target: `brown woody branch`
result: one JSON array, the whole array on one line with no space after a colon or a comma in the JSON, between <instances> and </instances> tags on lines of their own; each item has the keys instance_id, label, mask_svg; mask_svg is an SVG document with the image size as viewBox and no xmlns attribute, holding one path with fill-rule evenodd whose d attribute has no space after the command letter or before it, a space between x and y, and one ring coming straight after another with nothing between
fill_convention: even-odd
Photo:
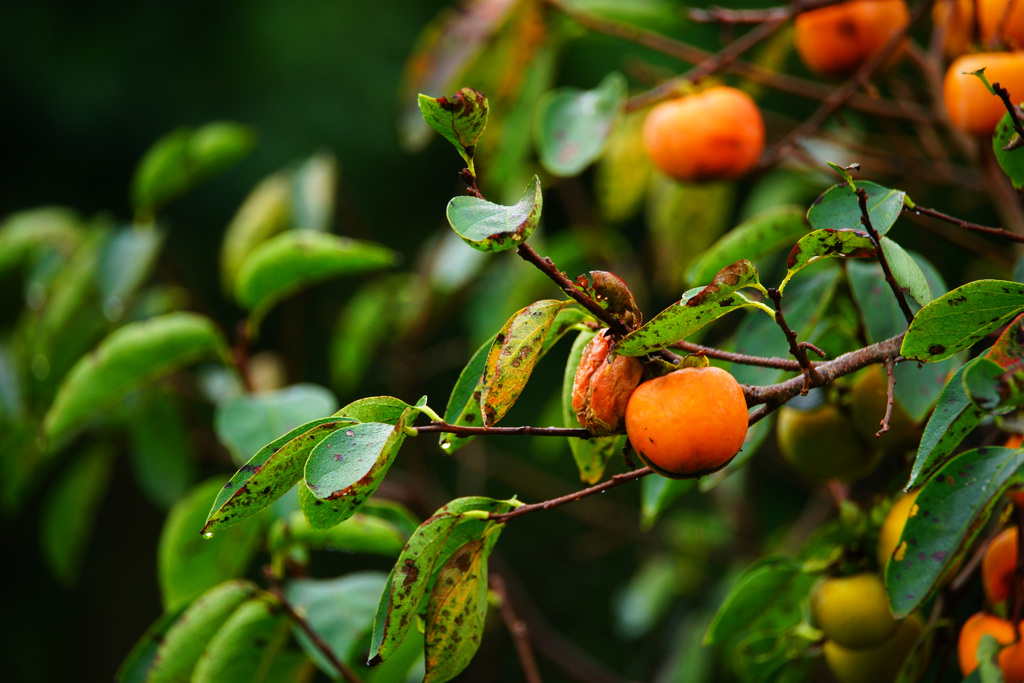
<instances>
[{"instance_id":1,"label":"brown woody branch","mask_svg":"<svg viewBox=\"0 0 1024 683\"><path fill-rule=\"evenodd\" d=\"M812 135L836 112L844 106L849 106L857 91L866 85L871 76L886 63L903 41L913 26L923 19L932 5L932 1L924 0L915 7L907 24L889 40L885 47L862 64L853 75L841 86L830 93L815 112L793 130L774 147L761 161L761 166L770 166L788 154L806 138Z\"/></svg>"},{"instance_id":2,"label":"brown woody branch","mask_svg":"<svg viewBox=\"0 0 1024 683\"><path fill-rule=\"evenodd\" d=\"M714 57L714 53L701 49L652 31L648 31L629 25L580 12L568 6L561 0L545 0L546 4L589 30L633 43L691 64L699 64ZM735 74L779 91L814 100L822 101L834 91L832 87L816 82L787 75L736 59L721 65L722 70ZM919 121L932 121L934 117L931 112L919 106L909 107L888 101L852 93L847 99L847 106L878 116Z\"/></svg>"},{"instance_id":3,"label":"brown woody branch","mask_svg":"<svg viewBox=\"0 0 1024 683\"><path fill-rule=\"evenodd\" d=\"M740 364L756 366L789 371L802 371L801 367L798 361L775 357L762 357L726 351L681 340L671 345L672 348L684 351L688 353L703 355L709 358Z\"/></svg>"},{"instance_id":4,"label":"brown woody branch","mask_svg":"<svg viewBox=\"0 0 1024 683\"><path fill-rule=\"evenodd\" d=\"M963 220L931 208L916 205L912 208L906 206L902 207L904 212L933 217L956 226L966 231L987 234L1020 243L1024 243L1024 236L1014 233L1003 228L998 228L981 225Z\"/></svg>"},{"instance_id":5,"label":"brown woody branch","mask_svg":"<svg viewBox=\"0 0 1024 683\"><path fill-rule=\"evenodd\" d=\"M886 257L880 241L881 237L872 224L867 205L867 191L859 187L856 192L861 213L861 222L874 243L877 251L877 257L884 273L886 281L890 287L909 326L914 317L913 312L911 311L904 292L897 282Z\"/></svg>"},{"instance_id":6,"label":"brown woody branch","mask_svg":"<svg viewBox=\"0 0 1024 683\"><path fill-rule=\"evenodd\" d=\"M518 617L512 606L502 575L491 572L489 579L490 587L499 600L500 614L513 640L527 683L543 683L530 644L527 623Z\"/></svg>"},{"instance_id":7,"label":"brown woody branch","mask_svg":"<svg viewBox=\"0 0 1024 683\"><path fill-rule=\"evenodd\" d=\"M875 436L880 437L890 430L891 420L895 399L895 388L894 361L890 358L884 362L887 380L887 387L886 391L887 397L885 413L880 423L880 430L876 432Z\"/></svg>"},{"instance_id":8,"label":"brown woody branch","mask_svg":"<svg viewBox=\"0 0 1024 683\"><path fill-rule=\"evenodd\" d=\"M418 433L450 433L460 437L495 435L571 437L586 439L593 438L592 434L584 428L539 427L527 426L505 427L482 427L455 425L444 422L432 421L429 425L414 427Z\"/></svg>"},{"instance_id":9,"label":"brown woody branch","mask_svg":"<svg viewBox=\"0 0 1024 683\"><path fill-rule=\"evenodd\" d=\"M1024 127L1021 123L1019 111L1017 107L1011 101L1009 92L997 82L993 82L992 85L993 90L1003 103L1010 117L1015 130L1022 140L1024 140Z\"/></svg>"},{"instance_id":10,"label":"brown woody branch","mask_svg":"<svg viewBox=\"0 0 1024 683\"><path fill-rule=\"evenodd\" d=\"M818 379L815 368L811 363L807 355L807 348L812 348L820 355L824 355L822 351L813 346L797 342L797 333L792 331L785 319L782 309L780 292L774 288L770 288L766 291L775 308L775 321L782 330L786 337L790 352L796 360L802 373L804 384L801 394L806 394L811 387L813 382Z\"/></svg>"},{"instance_id":11,"label":"brown woody branch","mask_svg":"<svg viewBox=\"0 0 1024 683\"><path fill-rule=\"evenodd\" d=\"M687 10L687 15L690 20L699 23L716 23L729 25L740 24L757 24L769 21L789 19L800 13L841 3L848 0L795 0L788 5L761 9L750 9L736 10L713 6L705 9L699 8L691 8Z\"/></svg>"}]
</instances>

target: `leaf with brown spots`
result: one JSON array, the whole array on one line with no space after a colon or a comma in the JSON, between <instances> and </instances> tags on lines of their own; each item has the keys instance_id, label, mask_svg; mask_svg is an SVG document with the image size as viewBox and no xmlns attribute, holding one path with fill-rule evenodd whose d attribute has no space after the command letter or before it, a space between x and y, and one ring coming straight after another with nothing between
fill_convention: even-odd
<instances>
[{"instance_id":1,"label":"leaf with brown spots","mask_svg":"<svg viewBox=\"0 0 1024 683\"><path fill-rule=\"evenodd\" d=\"M489 350L495 340L497 334L478 349L462 371L451 393L444 415L445 422L459 426L483 426L483 420L480 408L480 399L483 388L483 373ZM460 437L447 433L442 433L439 439L439 446L451 453L466 443L473 437Z\"/></svg>"},{"instance_id":2,"label":"leaf with brown spots","mask_svg":"<svg viewBox=\"0 0 1024 683\"><path fill-rule=\"evenodd\" d=\"M827 228L813 231L800 239L791 251L787 261L788 272L785 280L806 266L825 258L864 258L874 256L877 252L877 248L868 234L860 230L848 229L839 230Z\"/></svg>"},{"instance_id":3,"label":"leaf with brown spots","mask_svg":"<svg viewBox=\"0 0 1024 683\"><path fill-rule=\"evenodd\" d=\"M312 421L300 426L262 448L232 476L217 496L202 532L210 532L236 524L250 517L272 503L301 480L306 460L314 447L336 430L357 423L352 419L330 417Z\"/></svg>"},{"instance_id":4,"label":"leaf with brown spots","mask_svg":"<svg viewBox=\"0 0 1024 683\"><path fill-rule=\"evenodd\" d=\"M960 566L971 549L975 539L988 522L1005 492L1024 483L1024 449L978 448L958 455L943 466L922 488L915 501L915 510L908 519L894 555L887 564L885 580L894 617L901 618L911 613L927 600L942 583L952 568Z\"/></svg>"},{"instance_id":5,"label":"leaf with brown spots","mask_svg":"<svg viewBox=\"0 0 1024 683\"><path fill-rule=\"evenodd\" d=\"M830 188L815 200L807 213L807 220L814 229L862 229L861 219L862 215L857 194L848 184L843 183ZM865 190L868 196L867 203L868 212L873 228L881 235L885 235L900 216L905 202L905 195L903 191L887 188L869 181L859 181L856 188Z\"/></svg>"},{"instance_id":6,"label":"leaf with brown spots","mask_svg":"<svg viewBox=\"0 0 1024 683\"><path fill-rule=\"evenodd\" d=\"M902 343L901 354L909 359L925 362L941 360L970 347L991 332L1007 324L1024 309L1024 284L997 280L979 280L964 285L936 299L919 311L910 326Z\"/></svg>"},{"instance_id":7,"label":"leaf with brown spots","mask_svg":"<svg viewBox=\"0 0 1024 683\"><path fill-rule=\"evenodd\" d=\"M534 176L518 202L512 206L499 205L474 196L457 196L450 200L445 214L453 230L470 246L483 252L496 252L516 248L530 237L540 220L542 208L542 194L539 178Z\"/></svg>"},{"instance_id":8,"label":"leaf with brown spots","mask_svg":"<svg viewBox=\"0 0 1024 683\"><path fill-rule=\"evenodd\" d=\"M459 674L470 662L478 649L483 632L487 609L487 550L485 539L474 539L457 550L440 571L427 605L425 640L425 683L445 683Z\"/></svg>"},{"instance_id":9,"label":"leaf with brown spots","mask_svg":"<svg viewBox=\"0 0 1024 683\"><path fill-rule=\"evenodd\" d=\"M573 302L568 301L542 300L525 307L512 316L496 337L489 350L484 364L480 405L484 426L494 425L507 413L523 390L544 347L545 341L560 312Z\"/></svg>"},{"instance_id":10,"label":"leaf with brown spots","mask_svg":"<svg viewBox=\"0 0 1024 683\"><path fill-rule=\"evenodd\" d=\"M477 143L487 124L489 109L487 98L481 93L470 88L462 88L453 95L436 99L423 94L418 94L418 104L424 121L454 145L471 170L473 170L473 158Z\"/></svg>"},{"instance_id":11,"label":"leaf with brown spots","mask_svg":"<svg viewBox=\"0 0 1024 683\"><path fill-rule=\"evenodd\" d=\"M440 568L458 548L473 539L482 537L493 525L485 516L473 513L499 514L513 509L513 501L500 501L483 497L467 497L453 500L439 510L416 529L396 561L386 588L380 599L374 625L369 656L371 663L384 661L397 649L416 620L429 589ZM488 541L496 540L496 534L492 531L488 536Z\"/></svg>"},{"instance_id":12,"label":"leaf with brown spots","mask_svg":"<svg viewBox=\"0 0 1024 683\"><path fill-rule=\"evenodd\" d=\"M315 529L327 529L347 519L374 493L393 462L406 435L404 430L406 423L414 409L408 409L396 425L381 423L357 423L332 432L313 449L305 463L305 484L299 487L300 505L311 527Z\"/></svg>"},{"instance_id":13,"label":"leaf with brown spots","mask_svg":"<svg viewBox=\"0 0 1024 683\"><path fill-rule=\"evenodd\" d=\"M664 348L692 334L706 325L732 311L755 304L736 290L749 286L759 286L757 271L748 260L740 260L720 270L709 285L691 289L684 293L680 302L664 310L640 328L625 336L615 347L615 352L629 356L639 356Z\"/></svg>"}]
</instances>

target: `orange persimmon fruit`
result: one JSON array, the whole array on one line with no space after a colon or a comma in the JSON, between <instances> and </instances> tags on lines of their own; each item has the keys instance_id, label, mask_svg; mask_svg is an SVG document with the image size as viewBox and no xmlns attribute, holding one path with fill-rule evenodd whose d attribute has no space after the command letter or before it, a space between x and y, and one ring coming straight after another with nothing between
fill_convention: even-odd
<instances>
[{"instance_id":1,"label":"orange persimmon fruit","mask_svg":"<svg viewBox=\"0 0 1024 683\"><path fill-rule=\"evenodd\" d=\"M693 477L714 471L725 465L740 450L747 432L748 416L745 398L739 383L725 370L712 367L687 367L641 383L633 393L626 408L625 423L629 441L641 459L657 472L669 477Z\"/></svg>"},{"instance_id":2,"label":"orange persimmon fruit","mask_svg":"<svg viewBox=\"0 0 1024 683\"><path fill-rule=\"evenodd\" d=\"M964 55L953 62L946 72L943 87L943 96L947 114L954 125L964 131L977 136L991 136L999 120L1006 112L1005 106L999 97L990 93L974 72L983 68L990 83L998 83L1009 92L1012 101L1018 105L1024 98L1024 52L996 52Z\"/></svg>"},{"instance_id":3,"label":"orange persimmon fruit","mask_svg":"<svg viewBox=\"0 0 1024 683\"><path fill-rule=\"evenodd\" d=\"M997 661L1003 673L1005 683L1024 683L1024 642L1016 640L1013 623L995 616L979 612L970 617L961 628L958 643L958 654L961 671L965 677L971 674L978 666L977 649L983 635L988 634L1005 647L1000 651Z\"/></svg>"},{"instance_id":4,"label":"orange persimmon fruit","mask_svg":"<svg viewBox=\"0 0 1024 683\"><path fill-rule=\"evenodd\" d=\"M905 0L853 0L801 13L795 20L795 47L801 59L810 70L826 76L840 77L850 75L867 60L882 50L909 22L909 12ZM902 45L893 55L890 64L898 58L902 51Z\"/></svg>"},{"instance_id":5,"label":"orange persimmon fruit","mask_svg":"<svg viewBox=\"0 0 1024 683\"><path fill-rule=\"evenodd\" d=\"M738 178L748 172L757 162L764 148L765 136L764 122L759 108L750 96L734 87L718 86L690 95L660 103L651 109L644 122L642 132L643 148L654 165L663 172L681 181L696 182Z\"/></svg>"}]
</instances>

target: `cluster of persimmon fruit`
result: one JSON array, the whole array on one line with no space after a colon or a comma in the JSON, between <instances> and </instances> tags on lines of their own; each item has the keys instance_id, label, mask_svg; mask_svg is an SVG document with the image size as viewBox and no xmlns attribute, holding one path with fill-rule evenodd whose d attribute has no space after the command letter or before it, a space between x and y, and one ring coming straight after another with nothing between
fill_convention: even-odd
<instances>
[{"instance_id":1,"label":"cluster of persimmon fruit","mask_svg":"<svg viewBox=\"0 0 1024 683\"><path fill-rule=\"evenodd\" d=\"M935 0L932 21L943 36L944 54L952 61L944 76L943 99L950 122L962 131L978 137L991 136L1006 109L1000 99L990 93L973 73L983 68L988 81L1002 85L1016 99L1024 98L1024 52L1015 48L1024 47L1024 3L1011 0ZM662 102L651 108L644 122L642 141L647 155L658 169L680 181L693 182L736 179L755 168L765 146L765 124L759 108L750 96L737 88L718 85ZM867 61L878 55L909 25L910 14L905 0L853 0L800 13L795 19L794 48L809 70L830 80L848 77ZM882 67L893 67L906 53L906 40L891 50Z\"/></svg>"}]
</instances>

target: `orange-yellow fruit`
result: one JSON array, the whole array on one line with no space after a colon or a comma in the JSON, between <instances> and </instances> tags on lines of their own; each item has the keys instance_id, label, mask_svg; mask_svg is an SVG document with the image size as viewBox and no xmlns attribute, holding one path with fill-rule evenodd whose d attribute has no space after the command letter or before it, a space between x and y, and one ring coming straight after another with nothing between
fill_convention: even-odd
<instances>
[{"instance_id":1,"label":"orange-yellow fruit","mask_svg":"<svg viewBox=\"0 0 1024 683\"><path fill-rule=\"evenodd\" d=\"M639 383L643 373L642 365L637 358L610 353L614 341L604 333L598 333L584 349L574 379L572 395L573 408L581 425L595 435L606 435L622 433L627 402Z\"/></svg>"},{"instance_id":2,"label":"orange-yellow fruit","mask_svg":"<svg viewBox=\"0 0 1024 683\"><path fill-rule=\"evenodd\" d=\"M990 83L998 83L1010 93L1011 101L1019 105L1024 99L1024 52L1009 52L964 55L953 62L948 69L944 79L943 94L946 110L952 123L959 128L974 135L991 136L999 120L1007 112L1000 98L988 92L981 81L970 73L985 68L985 74Z\"/></svg>"},{"instance_id":3,"label":"orange-yellow fruit","mask_svg":"<svg viewBox=\"0 0 1024 683\"><path fill-rule=\"evenodd\" d=\"M720 86L680 98L663 102L653 107L644 121L642 136L644 150L656 167L678 180L694 182L738 178L754 167L763 151L765 138L764 124L759 108L749 96L735 88Z\"/></svg>"},{"instance_id":4,"label":"orange-yellow fruit","mask_svg":"<svg viewBox=\"0 0 1024 683\"><path fill-rule=\"evenodd\" d=\"M920 489L901 495L892 505L881 527L877 547L877 558L880 569L883 573L889 561L897 547L904 528L911 514L917 496Z\"/></svg>"},{"instance_id":5,"label":"orange-yellow fruit","mask_svg":"<svg viewBox=\"0 0 1024 683\"><path fill-rule=\"evenodd\" d=\"M860 649L879 646L886 642L895 632L899 622L891 615L885 586L877 573L866 572L861 574L824 579L815 586L811 596L811 611L815 622L828 639L843 647Z\"/></svg>"},{"instance_id":6,"label":"orange-yellow fruit","mask_svg":"<svg viewBox=\"0 0 1024 683\"><path fill-rule=\"evenodd\" d=\"M1002 24L1001 42L1012 48L1024 47L1024 5L1017 0L977 0L980 38L985 45L990 44L995 40L997 32ZM1014 3L1004 21L1004 15L1011 1Z\"/></svg>"},{"instance_id":7,"label":"orange-yellow fruit","mask_svg":"<svg viewBox=\"0 0 1024 683\"><path fill-rule=\"evenodd\" d=\"M1016 636L1012 622L980 612L967 619L961 630L958 643L958 654L961 671L965 677L971 674L978 666L977 649L983 635L988 634L1001 644L1007 646L1000 651L997 660L1004 677L1004 683L1024 683L1024 642L1015 642Z\"/></svg>"},{"instance_id":8,"label":"orange-yellow fruit","mask_svg":"<svg viewBox=\"0 0 1024 683\"><path fill-rule=\"evenodd\" d=\"M838 683L890 683L895 680L910 652L925 631L919 615L912 614L901 622L891 637L878 646L866 648L846 648L831 640L826 641L823 648L823 653L826 663ZM929 651L918 651L925 656L918 657L915 667L917 676L922 674L927 665Z\"/></svg>"},{"instance_id":9,"label":"orange-yellow fruit","mask_svg":"<svg viewBox=\"0 0 1024 683\"><path fill-rule=\"evenodd\" d=\"M719 469L739 451L746 435L748 414L743 392L736 380L726 371L715 367L687 367L643 383L633 392L626 409L625 422L629 440L637 454L653 469L667 476L683 477L696 476Z\"/></svg>"},{"instance_id":10,"label":"orange-yellow fruit","mask_svg":"<svg viewBox=\"0 0 1024 683\"><path fill-rule=\"evenodd\" d=\"M874 55L884 49L891 39L909 23L909 13L905 0L854 0L802 13L796 17L794 39L797 52L809 69L825 76L847 76ZM893 57L898 57L903 48L898 48Z\"/></svg>"},{"instance_id":11,"label":"orange-yellow fruit","mask_svg":"<svg viewBox=\"0 0 1024 683\"><path fill-rule=\"evenodd\" d=\"M982 560L982 581L986 596L992 606L1009 599L1017 567L1018 537L1017 528L1008 528L1001 532L991 540L984 553Z\"/></svg>"},{"instance_id":12,"label":"orange-yellow fruit","mask_svg":"<svg viewBox=\"0 0 1024 683\"><path fill-rule=\"evenodd\" d=\"M854 481L867 475L877 466L882 453L877 447L868 445L858 438L851 420L833 404L824 404L812 409L804 410L786 406L780 409L777 424L777 437L780 454L801 474L819 479L838 479L844 481Z\"/></svg>"}]
</instances>

